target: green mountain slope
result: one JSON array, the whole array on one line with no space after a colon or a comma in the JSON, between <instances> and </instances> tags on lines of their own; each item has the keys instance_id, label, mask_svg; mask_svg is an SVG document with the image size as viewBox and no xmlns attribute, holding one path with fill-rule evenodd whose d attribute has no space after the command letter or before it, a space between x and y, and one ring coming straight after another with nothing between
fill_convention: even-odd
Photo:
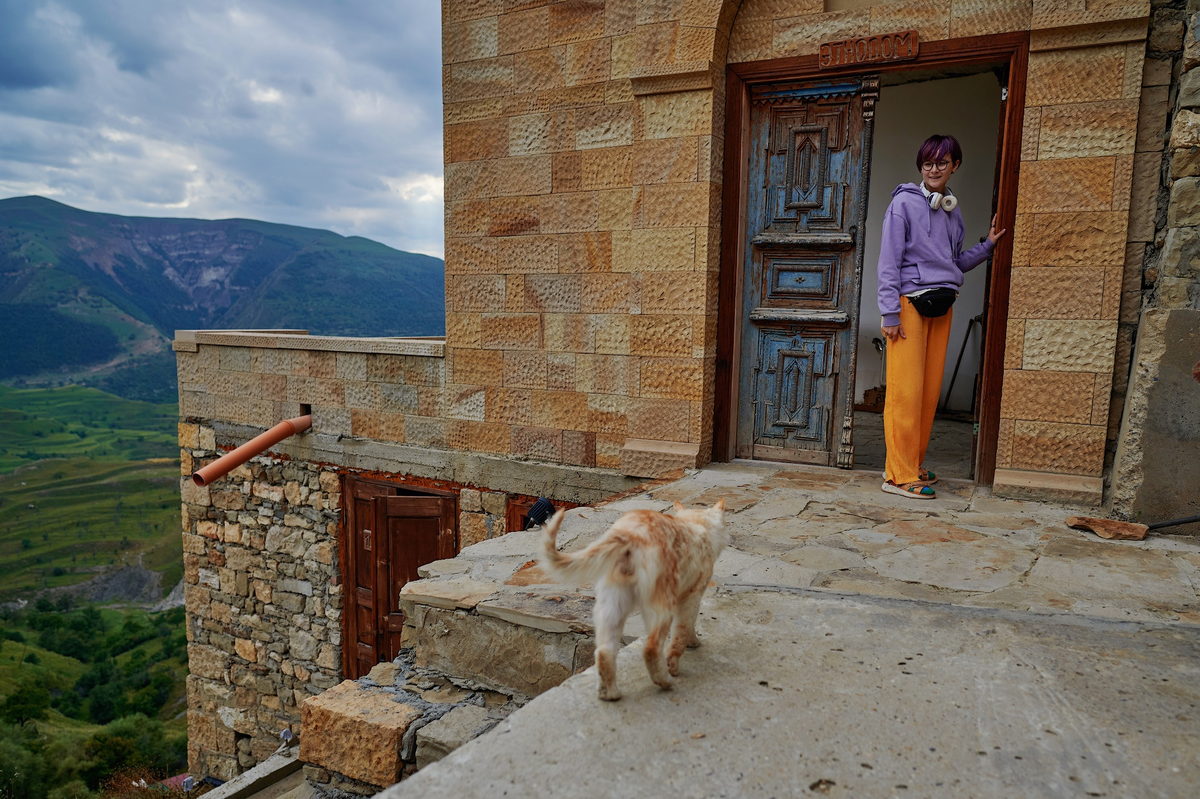
<instances>
[{"instance_id":1,"label":"green mountain slope","mask_svg":"<svg viewBox=\"0 0 1200 799\"><path fill-rule=\"evenodd\" d=\"M83 382L134 397L162 401L174 400L169 342L176 328L293 327L328 335L438 335L444 331L444 265L440 259L408 253L359 237L344 237L332 232L242 219L214 220L130 217L87 212L37 196L0 200L0 334L22 342L21 354L0 362L0 379L22 378L33 385Z\"/></svg>"}]
</instances>

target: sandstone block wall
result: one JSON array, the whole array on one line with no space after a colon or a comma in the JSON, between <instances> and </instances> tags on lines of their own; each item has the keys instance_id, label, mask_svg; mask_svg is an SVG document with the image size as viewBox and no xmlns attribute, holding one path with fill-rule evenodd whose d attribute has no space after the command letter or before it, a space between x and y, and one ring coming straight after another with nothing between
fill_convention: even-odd
<instances>
[{"instance_id":1,"label":"sandstone block wall","mask_svg":"<svg viewBox=\"0 0 1200 799\"><path fill-rule=\"evenodd\" d=\"M1171 75L1159 55L1173 46L1173 17L1166 15L1147 49L1148 2L1091 3L1017 0L912 0L830 12L820 0L683 0L666 4L616 0L518 4L444 0L444 105L447 214L447 413L452 425L470 425L478 449L630 470L670 450L672 466L707 462L711 452L723 154L724 64L813 54L823 40L916 28L924 42L1029 30L1031 41L1014 257L998 468L1078 476L1085 493L1098 500L1106 443L1114 438L1119 411L1109 413L1115 375L1128 366L1129 331L1120 329L1123 309L1140 289L1145 202L1137 206L1131 230L1131 185L1145 186L1166 129L1161 111Z\"/></svg>"},{"instance_id":2,"label":"sandstone block wall","mask_svg":"<svg viewBox=\"0 0 1200 799\"><path fill-rule=\"evenodd\" d=\"M622 450L631 438L684 444L681 466L707 461L711 444L722 148L709 65L721 34L712 9L679 10L680 4L639 4L634 2L474 3L444 2L444 106L447 203L447 415L451 426L472 431L473 448L571 464L622 468ZM655 94L664 86L697 90Z\"/></svg>"},{"instance_id":3,"label":"sandstone block wall","mask_svg":"<svg viewBox=\"0 0 1200 799\"><path fill-rule=\"evenodd\" d=\"M300 335L260 334L231 331L178 331L175 343L181 418L213 419L265 428L300 414L302 404L310 406L315 429L328 433L429 446L446 446L450 432L443 416L444 364L441 342L392 339L345 339Z\"/></svg>"}]
</instances>

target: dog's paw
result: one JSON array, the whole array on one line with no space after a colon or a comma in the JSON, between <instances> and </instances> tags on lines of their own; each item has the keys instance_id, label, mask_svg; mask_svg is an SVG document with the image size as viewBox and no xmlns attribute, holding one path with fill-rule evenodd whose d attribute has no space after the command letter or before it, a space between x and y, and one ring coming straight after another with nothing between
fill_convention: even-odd
<instances>
[{"instance_id":1,"label":"dog's paw","mask_svg":"<svg viewBox=\"0 0 1200 799\"><path fill-rule=\"evenodd\" d=\"M693 635L688 644L686 648L693 649L697 648L701 646L702 642L698 635L693 634Z\"/></svg>"},{"instance_id":2,"label":"dog's paw","mask_svg":"<svg viewBox=\"0 0 1200 799\"><path fill-rule=\"evenodd\" d=\"M608 688L601 687L598 692L598 699L605 701L616 701L622 699L622 692L615 686Z\"/></svg>"}]
</instances>

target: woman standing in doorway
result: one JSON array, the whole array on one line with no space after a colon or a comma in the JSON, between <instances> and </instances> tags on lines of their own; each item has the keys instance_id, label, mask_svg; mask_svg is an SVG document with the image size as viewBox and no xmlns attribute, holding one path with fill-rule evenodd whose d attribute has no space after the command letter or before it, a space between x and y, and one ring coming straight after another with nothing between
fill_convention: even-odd
<instances>
[{"instance_id":1,"label":"woman standing in doorway","mask_svg":"<svg viewBox=\"0 0 1200 799\"><path fill-rule=\"evenodd\" d=\"M994 216L985 241L963 253L965 230L957 199L946 185L963 161L961 147L953 136L933 135L923 143L915 159L922 181L898 185L883 220L878 275L878 303L882 318L882 331L888 341L884 426L886 457L885 492L933 500L937 475L923 467L941 387L953 305L965 273L987 259L1005 230L997 230Z\"/></svg>"}]
</instances>

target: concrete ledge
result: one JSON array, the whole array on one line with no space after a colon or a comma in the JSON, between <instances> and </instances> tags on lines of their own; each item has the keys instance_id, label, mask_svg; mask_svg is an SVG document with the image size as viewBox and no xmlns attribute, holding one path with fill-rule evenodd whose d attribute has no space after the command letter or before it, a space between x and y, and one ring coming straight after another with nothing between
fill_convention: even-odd
<instances>
[{"instance_id":1,"label":"concrete ledge","mask_svg":"<svg viewBox=\"0 0 1200 799\"><path fill-rule=\"evenodd\" d=\"M298 756L298 747L293 747L285 752L273 756L232 780L204 794L211 799L247 799L275 784L301 769L302 764Z\"/></svg>"},{"instance_id":2,"label":"concrete ledge","mask_svg":"<svg viewBox=\"0 0 1200 799\"><path fill-rule=\"evenodd\" d=\"M199 344L274 349L286 349L421 356L443 358L445 354L445 342L443 337L380 337L376 338L360 337L312 336L304 330L176 330L173 345L175 351L195 352Z\"/></svg>"},{"instance_id":3,"label":"concrete ledge","mask_svg":"<svg viewBox=\"0 0 1200 799\"><path fill-rule=\"evenodd\" d=\"M640 484L610 469L542 463L458 450L447 450L366 439L356 439L309 432L289 439L272 448L271 452L293 459L319 463L333 463L344 469L405 475L450 481L464 486L480 486L491 490L545 497L590 505ZM262 428L222 422L212 422L218 446L237 446L261 433Z\"/></svg>"},{"instance_id":4,"label":"concrete ledge","mask_svg":"<svg viewBox=\"0 0 1200 799\"><path fill-rule=\"evenodd\" d=\"M992 494L1001 497L1040 500L1094 506L1103 504L1103 478L1006 469L996 469Z\"/></svg>"},{"instance_id":5,"label":"concrete ledge","mask_svg":"<svg viewBox=\"0 0 1200 799\"><path fill-rule=\"evenodd\" d=\"M622 473L629 477L656 478L672 470L696 468L699 452L699 444L692 444L640 439L627 439L622 449L621 458Z\"/></svg>"}]
</instances>

